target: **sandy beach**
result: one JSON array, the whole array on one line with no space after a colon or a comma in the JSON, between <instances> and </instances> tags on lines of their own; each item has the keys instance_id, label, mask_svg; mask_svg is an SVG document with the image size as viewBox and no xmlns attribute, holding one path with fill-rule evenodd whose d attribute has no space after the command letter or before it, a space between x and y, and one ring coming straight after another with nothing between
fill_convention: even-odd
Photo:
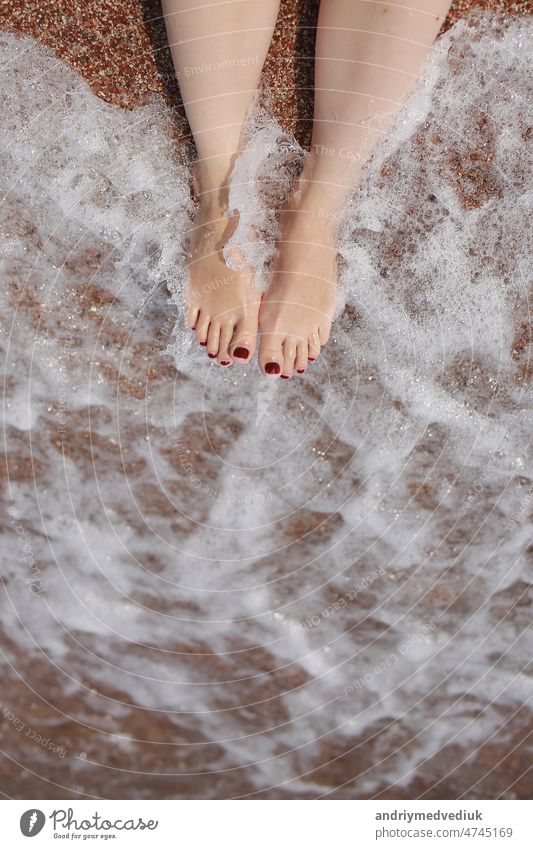
<instances>
[{"instance_id":1,"label":"sandy beach","mask_svg":"<svg viewBox=\"0 0 533 849\"><path fill-rule=\"evenodd\" d=\"M496 238L474 266L484 207L520 196L522 173L501 167L495 130L476 113L471 151L451 155L418 181L411 164L448 148L435 127L414 134L412 160L397 158L415 198L431 198L436 210L408 233L411 208L400 188L386 189L387 167L376 183L384 198L358 228L384 295L373 306L372 320L388 308L387 272L375 259L375 238L398 197L403 217L383 240L384 261L415 278L408 254L423 228L440 227L433 244L448 244L447 220L468 221L474 235L449 260L451 269L472 256L472 291L481 280L488 294L473 295L502 317L503 383L498 382L497 341L484 361L476 348L467 365L454 348L455 324L445 327L443 363L430 379L422 369L436 328L426 333L419 318L435 306L416 289L406 291L399 336L413 334L421 378L395 374L396 398L378 363L402 359L379 325L365 331L363 308L348 305L328 367L333 370L348 357L354 327L384 346L373 362L365 348L353 384L337 387L332 411L326 398L331 373L280 403L281 414L294 423L294 452L313 435L293 477L306 474L318 501L301 504L284 475L288 466L273 440L255 448L239 412L241 402L258 429L276 402L248 387L195 379L163 355L174 318L157 282L179 257L157 245L158 227L186 221L185 177L171 144L190 145L158 2L130 0L0 0L0 30L31 36L82 75L98 99L125 110L103 111L69 79L60 100L66 148L56 151L51 136L42 170L22 188L2 226L10 253L4 270L7 287L4 336L6 416L2 465L3 611L0 636L4 665L0 712L0 792L8 798L466 798L530 798L533 788L530 648L525 641L533 597L524 569L522 526L530 509L522 398L531 378L527 316L518 321L494 280L511 287L522 237L517 228L507 255ZM310 135L313 39L318 0L284 0L264 75L278 123L304 147ZM455 1L442 32L477 9L521 16L531 12L530 0ZM247 456L263 476L254 503L238 500L238 480ZM361 432L371 446L355 452L359 431L342 432L356 393L368 415ZM388 455L396 452L407 482L386 501L398 481L379 475ZM112 146L116 134L142 161L134 175ZM163 98L177 122L170 131L158 106L136 113L154 94ZM207 544L211 564L227 563L227 577L208 569L198 552ZM61 78L44 57L37 86ZM464 655L452 670L453 641L463 628ZM259 503L278 517L270 530L257 519ZM36 222L31 207L52 183L53 189ZM327 558L339 550L339 563L362 562L344 575ZM516 435L516 451L500 450L506 428ZM431 383L430 403L417 396L416 380ZM150 162L151 135L161 146L161 165ZM225 392L230 406L221 425L215 412ZM332 581L329 585L314 561L326 558ZM467 453L487 431L486 453ZM80 97L74 131L69 116L73 97ZM74 176L55 186L55 175L72 167ZM157 183L167 175L169 196L159 197ZM8 126L13 145L17 139L15 110ZM502 540L503 563L490 560ZM467 318L478 337L475 305ZM478 534L495 533L481 551ZM465 651L479 635L479 655ZM235 527L242 549L227 540ZM424 684L415 677L418 667L428 670ZM384 403L378 423L370 414ZM349 502L356 491L369 501ZM80 171L71 164L80 149ZM435 268L445 262L436 248ZM531 138L520 124L523 145Z\"/></svg>"}]
</instances>

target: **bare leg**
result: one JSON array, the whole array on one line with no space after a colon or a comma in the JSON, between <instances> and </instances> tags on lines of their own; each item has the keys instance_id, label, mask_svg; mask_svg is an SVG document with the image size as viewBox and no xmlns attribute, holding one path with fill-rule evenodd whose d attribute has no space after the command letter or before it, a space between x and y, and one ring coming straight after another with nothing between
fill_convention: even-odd
<instances>
[{"instance_id":1,"label":"bare leg","mask_svg":"<svg viewBox=\"0 0 533 849\"><path fill-rule=\"evenodd\" d=\"M235 156L238 151L243 122L248 108L256 92L278 12L279 0L163 0L163 10L174 63L186 112L196 144L197 158L194 169L199 202L195 223L190 236L189 284L187 294L187 322L196 332L198 343L206 346L208 355L224 365L248 361L254 353L257 333L259 296L251 286L249 271L233 271L227 268L222 255L222 250L232 224L226 217L228 181Z\"/></svg>"},{"instance_id":2,"label":"bare leg","mask_svg":"<svg viewBox=\"0 0 533 849\"><path fill-rule=\"evenodd\" d=\"M336 222L339 212L350 196L362 167L389 126L395 111L415 82L450 5L449 0L396 0L387 3L374 0L322 0L317 31L315 78L315 109L311 153L298 188L282 216L282 235L271 283L262 303L260 317L261 343L259 361L263 373L291 377L294 371L304 372L309 359L314 360L328 339L336 300Z\"/></svg>"}]
</instances>

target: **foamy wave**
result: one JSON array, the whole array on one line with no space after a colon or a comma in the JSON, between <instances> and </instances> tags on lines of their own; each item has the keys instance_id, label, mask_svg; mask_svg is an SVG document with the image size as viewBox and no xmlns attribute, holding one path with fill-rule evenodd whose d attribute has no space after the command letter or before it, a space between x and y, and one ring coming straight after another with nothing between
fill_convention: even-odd
<instances>
[{"instance_id":1,"label":"foamy wave","mask_svg":"<svg viewBox=\"0 0 533 849\"><path fill-rule=\"evenodd\" d=\"M441 780L443 762L454 777L454 793L483 794L483 763L460 764L493 734L520 735L520 710L531 694L528 602L532 598L526 558L533 501L528 343L529 189L531 131L525 120L531 33L529 21L480 19L459 25L441 40L427 81L412 98L406 132L377 158L344 222L342 291L346 306L324 354L302 380L266 383L253 367L221 371L199 355L183 360L179 371L163 352L174 330L185 271L183 241L191 215L187 170L177 162L170 115L160 101L130 112L100 102L78 75L28 38L0 37L0 76L5 94L1 145L2 345L5 361L2 639L9 663L4 690L16 693L20 676L61 713L42 709L40 723L69 753L57 767L21 735L10 735L3 747L18 760L76 793L142 796L157 772L165 774L167 796L402 794ZM255 261L267 267L278 200L253 204L248 222L242 193L232 195L247 225L258 215ZM245 180L259 177L265 157L276 155L278 132L266 119L246 164ZM280 187L284 192L300 154L287 137L280 143L291 164ZM190 339L183 328L176 333L184 350Z\"/></svg>"}]
</instances>

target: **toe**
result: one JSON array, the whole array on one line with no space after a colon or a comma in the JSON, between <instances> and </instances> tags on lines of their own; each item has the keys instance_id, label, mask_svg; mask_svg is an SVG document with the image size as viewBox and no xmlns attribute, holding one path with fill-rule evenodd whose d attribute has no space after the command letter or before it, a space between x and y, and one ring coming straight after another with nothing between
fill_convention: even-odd
<instances>
[{"instance_id":1,"label":"toe","mask_svg":"<svg viewBox=\"0 0 533 849\"><path fill-rule=\"evenodd\" d=\"M284 357L281 378L288 379L293 375L295 359L296 359L297 343L295 337L288 337L284 340L283 347L283 351Z\"/></svg>"},{"instance_id":2,"label":"toe","mask_svg":"<svg viewBox=\"0 0 533 849\"><path fill-rule=\"evenodd\" d=\"M217 357L219 351L220 331L220 322L212 321L210 325L207 340L207 353L210 358L213 359Z\"/></svg>"},{"instance_id":3,"label":"toe","mask_svg":"<svg viewBox=\"0 0 533 849\"><path fill-rule=\"evenodd\" d=\"M259 364L262 373L268 376L273 377L280 376L284 360L282 348L283 337L279 334L273 333L263 333L260 339Z\"/></svg>"},{"instance_id":4,"label":"toe","mask_svg":"<svg viewBox=\"0 0 533 849\"><path fill-rule=\"evenodd\" d=\"M218 356L218 361L220 365L230 365L233 361L229 351L233 336L235 326L233 322L226 322L220 326L220 334Z\"/></svg>"},{"instance_id":5,"label":"toe","mask_svg":"<svg viewBox=\"0 0 533 849\"><path fill-rule=\"evenodd\" d=\"M319 339L318 330L311 335L308 340L308 360L311 361L315 360L319 356L320 350L320 343Z\"/></svg>"},{"instance_id":6,"label":"toe","mask_svg":"<svg viewBox=\"0 0 533 849\"><path fill-rule=\"evenodd\" d=\"M201 313L197 321L196 330L196 337L198 342L200 346L207 346L207 341L210 323L210 317L205 315Z\"/></svg>"},{"instance_id":7,"label":"toe","mask_svg":"<svg viewBox=\"0 0 533 849\"><path fill-rule=\"evenodd\" d=\"M200 311L198 306L192 304L187 308L186 315L186 324L190 329L194 330L196 326Z\"/></svg>"},{"instance_id":8,"label":"toe","mask_svg":"<svg viewBox=\"0 0 533 849\"><path fill-rule=\"evenodd\" d=\"M308 347L307 342L300 342L297 346L295 364L295 369L298 374L304 373L307 367L308 363Z\"/></svg>"},{"instance_id":9,"label":"toe","mask_svg":"<svg viewBox=\"0 0 533 849\"><path fill-rule=\"evenodd\" d=\"M331 322L323 322L319 327L318 333L319 337L320 345L323 346L328 342L330 334L331 326Z\"/></svg>"},{"instance_id":10,"label":"toe","mask_svg":"<svg viewBox=\"0 0 533 849\"><path fill-rule=\"evenodd\" d=\"M243 364L248 362L252 357L255 351L257 332L257 318L254 319L246 317L238 322L234 333L230 348L231 355L235 362Z\"/></svg>"}]
</instances>

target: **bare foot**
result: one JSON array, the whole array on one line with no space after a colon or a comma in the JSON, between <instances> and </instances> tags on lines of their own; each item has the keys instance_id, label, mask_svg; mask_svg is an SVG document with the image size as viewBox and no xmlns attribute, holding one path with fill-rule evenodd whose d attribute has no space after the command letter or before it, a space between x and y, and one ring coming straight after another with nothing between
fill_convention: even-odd
<instances>
[{"instance_id":1,"label":"bare foot","mask_svg":"<svg viewBox=\"0 0 533 849\"><path fill-rule=\"evenodd\" d=\"M198 343L205 347L209 357L218 360L219 365L228 366L234 362L245 363L254 355L256 344L260 295L251 285L251 272L228 269L221 252L232 228L232 222L224 217L222 208L215 204L200 203L190 239L189 252L186 320L189 327L195 331Z\"/></svg>"},{"instance_id":2,"label":"bare foot","mask_svg":"<svg viewBox=\"0 0 533 849\"><path fill-rule=\"evenodd\" d=\"M316 359L329 337L336 302L337 264L334 232L316 212L296 208L285 212L282 218L282 233L270 283L261 305L259 320L260 340L259 365L263 374L289 379L296 370L299 375L306 370L308 362Z\"/></svg>"}]
</instances>

